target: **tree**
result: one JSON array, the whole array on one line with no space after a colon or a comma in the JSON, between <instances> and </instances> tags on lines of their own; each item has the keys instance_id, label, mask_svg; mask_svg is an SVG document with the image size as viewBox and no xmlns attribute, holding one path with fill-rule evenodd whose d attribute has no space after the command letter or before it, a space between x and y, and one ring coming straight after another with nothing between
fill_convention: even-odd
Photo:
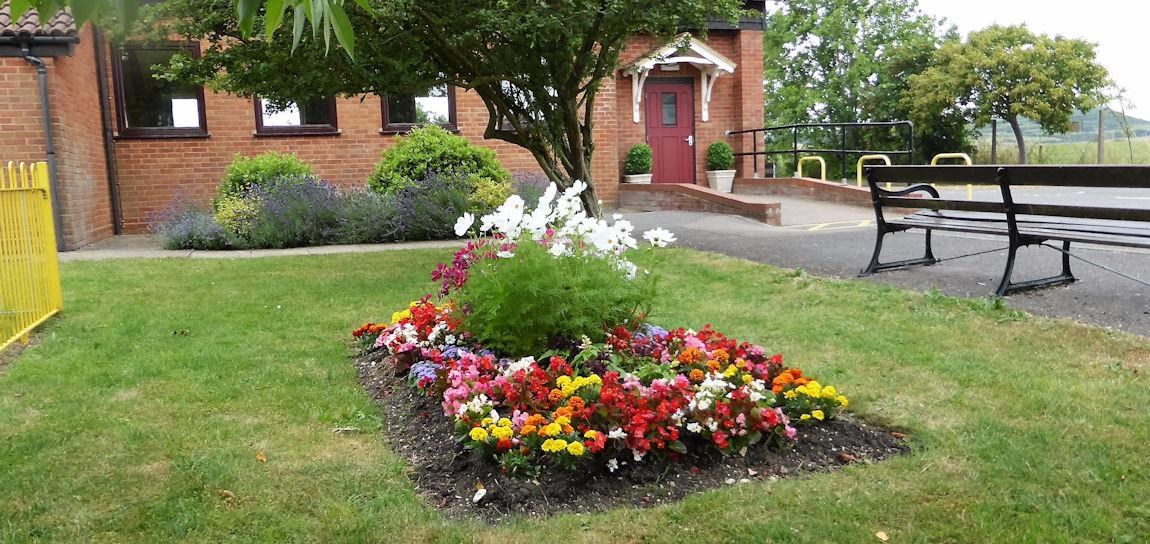
<instances>
[{"instance_id":1,"label":"tree","mask_svg":"<svg viewBox=\"0 0 1150 544\"><path fill-rule=\"evenodd\" d=\"M916 0L790 0L776 2L768 17L764 34L765 50L784 53L764 55L767 96L766 122L770 124L884 121L911 119L909 108L902 105L908 75L924 70L936 48L944 41L958 38L953 28L945 30L941 22L920 12ZM943 147L950 152L969 145L970 136L961 119L946 118L946 123L933 123L927 130L916 130L915 149L927 152ZM905 135L880 131L860 131L852 136L860 147L885 148L901 145ZM828 132L826 144L839 145Z\"/></svg>"},{"instance_id":2,"label":"tree","mask_svg":"<svg viewBox=\"0 0 1150 544\"><path fill-rule=\"evenodd\" d=\"M328 54L332 41L302 31L306 13L288 11L283 22L293 33L269 31L264 26L280 24L268 15L245 27L243 14L224 7L231 0L169 0L146 9L141 21L150 32L163 36L175 33L209 43L201 58L178 57L172 61L168 76L206 83L216 89L243 95L258 95L279 103L312 98L421 90L444 83L476 91L489 113L484 137L506 141L530 151L548 177L564 189L580 179L592 185L592 168L594 111L601 83L617 71L622 50L633 35L646 34L668 41L684 28L706 28L708 19L739 17L741 0L570 0L562 2L539 2L535 0L456 0L444 3L409 0L366 0L339 8L343 18L355 29L355 57ZM597 215L597 199L591 188L583 194L585 209ZM269 14L277 10L268 1Z\"/></svg>"},{"instance_id":3,"label":"tree","mask_svg":"<svg viewBox=\"0 0 1150 544\"><path fill-rule=\"evenodd\" d=\"M1018 145L1020 162L1026 165L1027 153L1018 118L1025 117L1037 122L1049 134L1066 132L1071 128L1070 117L1076 110L1086 111L1104 102L1109 81L1107 70L1095 61L1095 45L1085 41L1032 33L1024 26L995 26L970 33L966 42L947 42L936 51L931 68L910 77L909 105L916 111L958 111L977 128L986 126L992 118L1003 118L1012 128Z\"/></svg>"}]
</instances>

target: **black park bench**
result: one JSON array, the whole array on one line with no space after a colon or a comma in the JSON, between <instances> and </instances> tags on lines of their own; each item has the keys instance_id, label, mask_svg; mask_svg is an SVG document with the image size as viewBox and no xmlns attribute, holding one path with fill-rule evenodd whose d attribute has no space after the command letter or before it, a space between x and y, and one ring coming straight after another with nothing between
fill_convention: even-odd
<instances>
[{"instance_id":1,"label":"black park bench","mask_svg":"<svg viewBox=\"0 0 1150 544\"><path fill-rule=\"evenodd\" d=\"M874 252L869 264L859 275L866 276L885 270L938 263L931 248L931 232L937 230L1006 236L1009 241L1007 262L996 294L1002 296L1025 289L1070 283L1076 280L1070 271L1071 242L1142 248L1150 248L1150 209L1015 202L1011 189L1032 186L1150 189L1150 166L872 166L865 170L876 215L877 234ZM1062 272L1056 276L1013 284L1011 277L1018 249L1030 245L1042 245L1062 252ZM920 258L884 263L879 260L885 235L912 229L925 230L925 255ZM974 201L942 199L933 185L993 185L1001 191L1001 201ZM895 218L886 218L883 210L918 209L922 211ZM883 189L886 183L908 185L900 190ZM1061 242L1062 248L1047 245L1049 241ZM911 198L918 193L926 193L929 197Z\"/></svg>"}]
</instances>

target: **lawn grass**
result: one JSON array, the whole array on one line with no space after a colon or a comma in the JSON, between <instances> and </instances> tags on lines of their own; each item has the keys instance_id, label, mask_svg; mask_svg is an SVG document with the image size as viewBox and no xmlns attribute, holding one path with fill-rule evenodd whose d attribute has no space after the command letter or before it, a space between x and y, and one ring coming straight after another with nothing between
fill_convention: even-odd
<instances>
[{"instance_id":1,"label":"lawn grass","mask_svg":"<svg viewBox=\"0 0 1150 544\"><path fill-rule=\"evenodd\" d=\"M701 326L708 322L738 338L762 343L850 395L855 414L911 433L915 453L874 465L855 465L836 472L727 487L660 508L518 521L498 528L444 518L421 502L397 457L377 432L333 434L333 427L375 428L378 412L357 385L344 339L361 322L382 318L431 287L426 274L447 250L230 260L165 260L68 263L63 268L67 312L0 375L0 542L400 542L404 541L573 542L875 542L879 530L896 542L1022 542L1145 541L1150 534L1150 467L1147 463L1150 340L1015 313L994 303L911 293L875 284L824 279L713 255L675 249L660 266L665 276L655 319L666 325Z\"/></svg>"}]
</instances>

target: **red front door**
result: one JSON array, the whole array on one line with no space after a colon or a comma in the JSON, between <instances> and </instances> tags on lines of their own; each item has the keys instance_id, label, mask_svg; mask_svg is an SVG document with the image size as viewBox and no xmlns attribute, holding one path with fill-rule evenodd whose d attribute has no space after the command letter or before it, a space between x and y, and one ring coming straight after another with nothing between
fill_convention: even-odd
<instances>
[{"instance_id":1,"label":"red front door","mask_svg":"<svg viewBox=\"0 0 1150 544\"><path fill-rule=\"evenodd\" d=\"M692 83L659 83L648 80L644 92L647 143L653 148L653 160L652 181L658 183L695 183L693 87Z\"/></svg>"}]
</instances>

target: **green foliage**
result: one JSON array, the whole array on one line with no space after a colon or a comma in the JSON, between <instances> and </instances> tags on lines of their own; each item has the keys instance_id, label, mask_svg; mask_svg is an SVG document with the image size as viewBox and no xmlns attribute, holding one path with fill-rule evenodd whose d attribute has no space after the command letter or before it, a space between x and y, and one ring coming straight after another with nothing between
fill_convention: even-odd
<instances>
[{"instance_id":1,"label":"green foliage","mask_svg":"<svg viewBox=\"0 0 1150 544\"><path fill-rule=\"evenodd\" d=\"M514 258L484 260L472 266L467 283L457 295L457 304L470 310L463 319L462 328L474 335L477 342L502 354L510 356L541 355L550 348L566 342L578 342L584 335L598 342L604 339L604 325L636 322L636 317L649 309L655 293L654 284L649 275L639 274L635 280L629 280L610 260L587 255L552 257L544 246L528 242L517 245Z\"/></svg>"},{"instance_id":2,"label":"green foliage","mask_svg":"<svg viewBox=\"0 0 1150 544\"><path fill-rule=\"evenodd\" d=\"M916 161L921 162L936 153L969 150L972 135L962 117L940 108L915 112L902 101L909 91L905 79L925 69L940 42L958 39L954 28L944 29L940 22L918 10L917 0L796 0L780 4L768 17L764 33L765 51L784 51L788 53L764 55L764 75L766 83L766 124L816 123L914 120ZM859 149L904 149L906 132L873 129L848 130L848 147ZM818 148L837 148L842 142L838 129L799 131L799 142ZM835 157L828 157L830 177L849 177L854 161L841 166ZM776 149L791 147L791 133L786 132L780 140L767 143ZM782 172L793 172L794 164L776 169Z\"/></svg>"},{"instance_id":3,"label":"green foliage","mask_svg":"<svg viewBox=\"0 0 1150 544\"><path fill-rule=\"evenodd\" d=\"M467 180L473 178L482 179L485 183L505 186L506 196L510 194L510 175L499 163L492 150L474 145L464 138L435 125L414 128L409 134L400 137L394 145L384 151L382 160L376 165L367 183L370 189L385 194L392 194L427 176L429 172L452 172ZM495 205L503 202L499 199Z\"/></svg>"},{"instance_id":4,"label":"green foliage","mask_svg":"<svg viewBox=\"0 0 1150 544\"><path fill-rule=\"evenodd\" d=\"M731 146L725 142L720 141L712 144L708 147L706 160L707 170L713 171L720 170L730 170L734 164L734 156Z\"/></svg>"},{"instance_id":5,"label":"green foliage","mask_svg":"<svg viewBox=\"0 0 1150 544\"><path fill-rule=\"evenodd\" d=\"M247 238L251 233L253 226L258 220L263 205L259 200L240 196L226 196L216 202L216 211L214 215L215 222L240 238Z\"/></svg>"},{"instance_id":6,"label":"green foliage","mask_svg":"<svg viewBox=\"0 0 1150 544\"><path fill-rule=\"evenodd\" d=\"M1088 110L1104 101L1104 91L1110 83L1106 69L1096 62L1095 45L1086 41L1035 34L1024 26L996 26L970 33L966 42L950 42L943 44L933 56L931 68L909 78L910 93L905 99L915 111L956 111L976 127L986 126L993 117L1006 120L1015 131L1020 162L1027 163L1025 143L1019 127L1019 117L1035 120L1048 134L1070 130L1070 116L1077 110Z\"/></svg>"},{"instance_id":7,"label":"green foliage","mask_svg":"<svg viewBox=\"0 0 1150 544\"><path fill-rule=\"evenodd\" d=\"M652 170L652 148L646 144L637 144L630 149L627 154L624 161L624 174L631 175L650 174Z\"/></svg>"},{"instance_id":8,"label":"green foliage","mask_svg":"<svg viewBox=\"0 0 1150 544\"><path fill-rule=\"evenodd\" d=\"M360 189L344 193L339 212L339 243L356 244L374 244L398 239L397 211L394 199L371 191Z\"/></svg>"},{"instance_id":9,"label":"green foliage","mask_svg":"<svg viewBox=\"0 0 1150 544\"><path fill-rule=\"evenodd\" d=\"M218 191L220 201L229 197L239 197L254 186L268 188L278 179L291 176L313 175L311 166L297 157L294 153L266 152L252 157L248 157L237 154L227 167Z\"/></svg>"}]
</instances>

